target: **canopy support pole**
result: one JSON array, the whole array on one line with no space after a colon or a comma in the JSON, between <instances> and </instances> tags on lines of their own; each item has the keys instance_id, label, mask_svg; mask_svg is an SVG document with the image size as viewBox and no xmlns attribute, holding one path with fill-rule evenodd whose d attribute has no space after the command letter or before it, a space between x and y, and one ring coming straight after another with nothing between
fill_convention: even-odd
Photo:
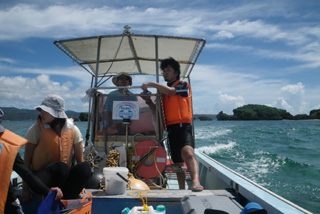
<instances>
[{"instance_id":1,"label":"canopy support pole","mask_svg":"<svg viewBox=\"0 0 320 214\"><path fill-rule=\"evenodd\" d=\"M91 138L93 143L95 142L95 138L96 122L96 118L97 106L96 108L97 102L97 98L96 93L93 98L93 106L92 104L93 112L93 117L94 115L93 121L92 128L91 132L92 134ZM101 40L101 38L99 35L98 37L98 41L97 54L96 67L95 80L94 85L96 89L98 82L99 65L100 57ZM90 119L91 121L91 118Z\"/></svg>"}]
</instances>

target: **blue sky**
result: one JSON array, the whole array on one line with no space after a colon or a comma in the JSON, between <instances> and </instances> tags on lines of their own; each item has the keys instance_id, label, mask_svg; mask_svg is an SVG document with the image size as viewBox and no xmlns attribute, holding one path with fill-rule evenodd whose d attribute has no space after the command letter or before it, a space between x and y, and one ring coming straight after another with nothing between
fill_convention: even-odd
<instances>
[{"instance_id":1,"label":"blue sky","mask_svg":"<svg viewBox=\"0 0 320 214\"><path fill-rule=\"evenodd\" d=\"M83 103L81 99L90 85L90 76L65 55L52 42L56 40L99 35L122 34L124 25L130 25L134 34L154 34L205 38L207 43L191 75L193 93L194 113L215 113L222 111L231 115L233 109L246 104L262 104L284 109L294 115L308 113L311 109L320 109L320 0L292 0L246 1L200 0L196 1L182 0L171 1L167 0L151 1L136 0L110 1L102 0L80 1L51 0L10 1L0 1L0 106L33 109L47 94L58 94L66 100L67 110L87 111L88 103ZM138 86L142 80L137 79L134 81Z\"/></svg>"}]
</instances>

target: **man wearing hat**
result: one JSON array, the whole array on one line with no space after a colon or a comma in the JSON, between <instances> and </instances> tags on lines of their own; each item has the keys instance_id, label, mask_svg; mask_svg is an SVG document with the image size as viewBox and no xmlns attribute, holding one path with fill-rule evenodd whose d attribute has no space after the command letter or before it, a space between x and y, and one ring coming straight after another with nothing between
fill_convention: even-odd
<instances>
[{"instance_id":1,"label":"man wearing hat","mask_svg":"<svg viewBox=\"0 0 320 214\"><path fill-rule=\"evenodd\" d=\"M108 94L113 96L109 96L108 97L105 103L104 114L104 119L106 120L107 126L108 127L114 127L113 124L117 124L118 129L121 133L121 121L114 121L112 120L112 116L113 102L116 101L138 101L137 97L135 96L129 96L134 93L129 91L127 87L132 85L132 80L131 76L127 73L126 72L122 72L112 78L112 80L113 84L120 88L117 88L119 89L113 91ZM115 95L122 95L120 96L114 96Z\"/></svg>"},{"instance_id":2,"label":"man wearing hat","mask_svg":"<svg viewBox=\"0 0 320 214\"><path fill-rule=\"evenodd\" d=\"M18 152L23 145L27 143L27 140L6 129L0 125L0 185L1 192L0 197L0 213L23 213L19 200L16 196L10 182L10 178L12 171L12 169L17 172L22 179L28 184L34 192L41 194L45 196L51 191L56 190L57 192L55 200L61 199L63 195L61 189L57 187L53 187L50 189L36 176L26 167L23 160ZM3 111L0 108L0 124L2 119L4 115Z\"/></svg>"},{"instance_id":3,"label":"man wearing hat","mask_svg":"<svg viewBox=\"0 0 320 214\"><path fill-rule=\"evenodd\" d=\"M42 101L41 105L35 107L40 113L36 123L30 127L25 137L29 140L25 147L25 152L24 157L26 166L30 169L48 186L57 186L61 188L64 194L64 199L76 198L84 188L85 184L91 175L91 166L83 160L83 156L82 135L78 128L73 124L73 120L68 118L65 112L65 104L62 97L55 95L49 95ZM28 201L31 197L28 187L24 182L22 195L23 201ZM73 151L77 164L72 166L72 155Z\"/></svg>"}]
</instances>

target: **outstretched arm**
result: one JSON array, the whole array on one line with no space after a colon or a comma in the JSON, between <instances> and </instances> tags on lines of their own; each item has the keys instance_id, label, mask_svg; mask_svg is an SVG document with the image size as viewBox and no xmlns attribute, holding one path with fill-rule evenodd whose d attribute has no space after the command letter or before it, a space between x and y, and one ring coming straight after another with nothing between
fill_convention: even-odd
<instances>
[{"instance_id":1,"label":"outstretched arm","mask_svg":"<svg viewBox=\"0 0 320 214\"><path fill-rule=\"evenodd\" d=\"M153 82L146 82L141 85L141 87L144 91L145 90L149 87L153 87L157 89L160 93L168 95L175 95L176 93L176 89L174 87L170 87L159 83Z\"/></svg>"}]
</instances>

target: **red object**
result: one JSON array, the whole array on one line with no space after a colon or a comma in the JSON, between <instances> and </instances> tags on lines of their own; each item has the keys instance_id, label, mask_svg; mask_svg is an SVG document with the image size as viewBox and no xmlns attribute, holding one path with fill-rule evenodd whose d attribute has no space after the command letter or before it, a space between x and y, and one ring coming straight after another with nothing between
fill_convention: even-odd
<instances>
[{"instance_id":1,"label":"red object","mask_svg":"<svg viewBox=\"0 0 320 214\"><path fill-rule=\"evenodd\" d=\"M142 177L147 179L157 177L160 173L164 172L163 171L166 167L167 158L165 149L161 146L158 146L156 149L157 144L155 141L151 140L147 140L137 144L135 147L135 152L133 155L133 163L135 164L139 162L146 154L147 156L147 160L143 163L140 166L137 170L137 174ZM147 154L154 148L156 148L151 154Z\"/></svg>"}]
</instances>

